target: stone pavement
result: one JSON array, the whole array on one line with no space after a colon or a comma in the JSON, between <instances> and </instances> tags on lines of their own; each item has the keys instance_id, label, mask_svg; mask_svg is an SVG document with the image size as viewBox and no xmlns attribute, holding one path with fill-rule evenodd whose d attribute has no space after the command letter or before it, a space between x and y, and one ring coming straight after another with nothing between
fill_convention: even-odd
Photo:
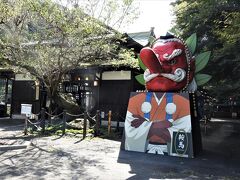
<instances>
[{"instance_id":1,"label":"stone pavement","mask_svg":"<svg viewBox=\"0 0 240 180\"><path fill-rule=\"evenodd\" d=\"M240 124L236 119L236 122L209 122L206 129L203 124L202 128L203 146L204 150L200 155L193 159L180 158L124 151L120 150L120 141L116 141L98 138L88 139L82 141L78 138L66 137L48 137L34 138L30 139L21 137L22 127L12 126L14 131L11 130L10 126L2 125L0 120L0 139L3 140L13 139L17 140L30 141L31 145L26 149L6 151L0 151L0 179L85 179L115 180L132 179L140 180L143 179L240 179Z\"/></svg>"},{"instance_id":2,"label":"stone pavement","mask_svg":"<svg viewBox=\"0 0 240 180\"><path fill-rule=\"evenodd\" d=\"M23 133L23 127L24 121L22 120L13 120L9 118L1 118L0 121L0 149L1 151L1 146L7 145L11 146L9 145L23 144L25 140L21 138L17 138L18 136L22 137Z\"/></svg>"}]
</instances>

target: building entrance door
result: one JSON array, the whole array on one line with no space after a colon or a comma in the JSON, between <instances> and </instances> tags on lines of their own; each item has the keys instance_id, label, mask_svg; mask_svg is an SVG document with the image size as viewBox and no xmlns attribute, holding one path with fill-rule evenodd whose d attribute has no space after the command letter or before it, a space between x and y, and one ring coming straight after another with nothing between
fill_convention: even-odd
<instances>
[{"instance_id":1,"label":"building entrance door","mask_svg":"<svg viewBox=\"0 0 240 180\"><path fill-rule=\"evenodd\" d=\"M11 112L11 108L12 92L12 80L7 78L0 78L0 117L5 117L10 116Z\"/></svg>"}]
</instances>

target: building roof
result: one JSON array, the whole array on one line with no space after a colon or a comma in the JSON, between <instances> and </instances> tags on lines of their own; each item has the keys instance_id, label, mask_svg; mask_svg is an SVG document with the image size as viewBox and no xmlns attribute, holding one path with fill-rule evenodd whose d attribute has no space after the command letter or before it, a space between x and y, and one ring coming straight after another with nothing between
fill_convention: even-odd
<instances>
[{"instance_id":1,"label":"building roof","mask_svg":"<svg viewBox=\"0 0 240 180\"><path fill-rule=\"evenodd\" d=\"M149 45L149 39L151 36L156 37L154 33L154 29L153 27L149 30L151 31L141 32L131 33L127 33L129 37L130 37L135 41L143 46L145 46Z\"/></svg>"},{"instance_id":2,"label":"building roof","mask_svg":"<svg viewBox=\"0 0 240 180\"><path fill-rule=\"evenodd\" d=\"M150 43L149 41L151 36L155 38L156 37L154 32L154 28L151 28L150 31L142 32L130 33L126 33L122 35L125 37L126 37L126 41L121 42L121 43L123 46L128 48L131 49L131 48L135 50L134 51L135 53L139 53L142 48L146 46L150 45Z\"/></svg>"}]
</instances>

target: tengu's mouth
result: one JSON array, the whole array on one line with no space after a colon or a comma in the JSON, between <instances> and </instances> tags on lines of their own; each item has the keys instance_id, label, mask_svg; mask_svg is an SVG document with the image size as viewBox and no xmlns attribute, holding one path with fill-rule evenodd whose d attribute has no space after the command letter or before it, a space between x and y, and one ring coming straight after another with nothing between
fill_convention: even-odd
<instances>
[{"instance_id":1,"label":"tengu's mouth","mask_svg":"<svg viewBox=\"0 0 240 180\"><path fill-rule=\"evenodd\" d=\"M173 74L169 73L152 73L148 70L150 69L146 69L144 73L144 79L146 83L150 81L156 77L161 76L171 80L175 82L179 82L183 81L183 80L186 76L186 71L184 69L178 68L174 71L174 73Z\"/></svg>"}]
</instances>

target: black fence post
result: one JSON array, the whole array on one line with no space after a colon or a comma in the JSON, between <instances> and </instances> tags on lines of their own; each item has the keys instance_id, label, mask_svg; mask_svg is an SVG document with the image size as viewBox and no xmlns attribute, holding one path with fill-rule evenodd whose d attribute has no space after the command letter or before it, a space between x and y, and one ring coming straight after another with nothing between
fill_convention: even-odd
<instances>
[{"instance_id":1,"label":"black fence post","mask_svg":"<svg viewBox=\"0 0 240 180\"><path fill-rule=\"evenodd\" d=\"M84 111L84 119L83 132L83 140L86 136L87 132L87 113L88 112Z\"/></svg>"},{"instance_id":2,"label":"black fence post","mask_svg":"<svg viewBox=\"0 0 240 180\"><path fill-rule=\"evenodd\" d=\"M95 136L99 136L100 132L100 110L97 110L96 115L96 121L95 132Z\"/></svg>"},{"instance_id":3,"label":"black fence post","mask_svg":"<svg viewBox=\"0 0 240 180\"><path fill-rule=\"evenodd\" d=\"M26 115L25 116L25 122L24 131L24 135L27 135L28 121L28 119Z\"/></svg>"},{"instance_id":4,"label":"black fence post","mask_svg":"<svg viewBox=\"0 0 240 180\"><path fill-rule=\"evenodd\" d=\"M120 113L117 113L117 117L116 115L117 119L116 130L118 133L120 131L119 126L120 122L119 117L120 119Z\"/></svg>"},{"instance_id":5,"label":"black fence post","mask_svg":"<svg viewBox=\"0 0 240 180\"><path fill-rule=\"evenodd\" d=\"M62 131L63 135L65 135L66 129L66 114L67 116L66 111L65 109L63 112L63 130Z\"/></svg>"},{"instance_id":6,"label":"black fence post","mask_svg":"<svg viewBox=\"0 0 240 180\"><path fill-rule=\"evenodd\" d=\"M42 134L45 133L45 125L46 127L45 119L45 115L46 111L43 107L41 110L41 118L40 122L41 120Z\"/></svg>"}]
</instances>

